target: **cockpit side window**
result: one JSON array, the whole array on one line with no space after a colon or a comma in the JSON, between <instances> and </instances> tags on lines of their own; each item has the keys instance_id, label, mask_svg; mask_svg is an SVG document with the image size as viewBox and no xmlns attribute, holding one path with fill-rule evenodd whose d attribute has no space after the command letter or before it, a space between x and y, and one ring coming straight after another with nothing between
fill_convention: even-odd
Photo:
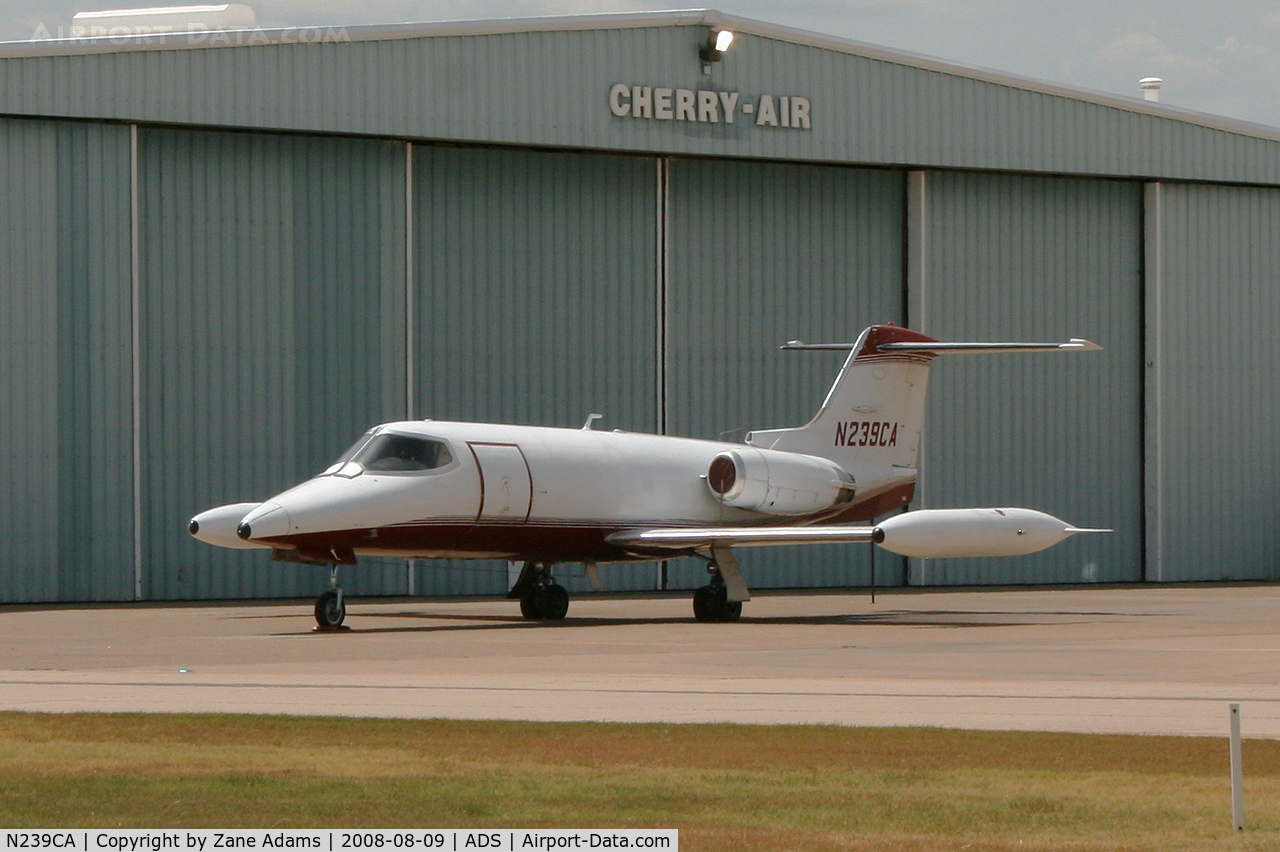
<instances>
[{"instance_id":1,"label":"cockpit side window","mask_svg":"<svg viewBox=\"0 0 1280 852\"><path fill-rule=\"evenodd\" d=\"M452 456L447 445L440 441L392 433L382 433L369 441L350 459L370 471L392 472L397 471L425 471L444 467L452 462Z\"/></svg>"}]
</instances>

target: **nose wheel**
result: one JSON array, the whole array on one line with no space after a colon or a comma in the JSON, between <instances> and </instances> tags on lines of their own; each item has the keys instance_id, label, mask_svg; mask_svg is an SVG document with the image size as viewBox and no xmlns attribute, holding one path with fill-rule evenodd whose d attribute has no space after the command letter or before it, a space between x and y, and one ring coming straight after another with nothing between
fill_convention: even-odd
<instances>
[{"instance_id":1,"label":"nose wheel","mask_svg":"<svg viewBox=\"0 0 1280 852\"><path fill-rule=\"evenodd\" d=\"M521 614L525 619L555 621L562 620L566 617L569 604L569 594L564 587L554 582L550 565L530 563L526 563L516 583L511 590L509 597L519 597Z\"/></svg>"},{"instance_id":2,"label":"nose wheel","mask_svg":"<svg viewBox=\"0 0 1280 852\"><path fill-rule=\"evenodd\" d=\"M545 586L534 586L524 592L520 598L520 606L522 617L531 620L562 620L566 617L569 604L569 596L567 590L562 586L553 583Z\"/></svg>"},{"instance_id":3,"label":"nose wheel","mask_svg":"<svg viewBox=\"0 0 1280 852\"><path fill-rule=\"evenodd\" d=\"M340 628L345 618L346 612L344 591L337 581L338 565L331 565L330 588L317 598L314 611L318 630L336 630Z\"/></svg>"}]
</instances>

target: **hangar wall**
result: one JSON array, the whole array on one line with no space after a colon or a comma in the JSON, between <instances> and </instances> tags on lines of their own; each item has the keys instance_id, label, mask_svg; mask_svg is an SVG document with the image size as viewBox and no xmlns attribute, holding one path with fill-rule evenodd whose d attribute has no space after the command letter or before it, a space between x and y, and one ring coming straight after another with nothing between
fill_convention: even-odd
<instances>
[{"instance_id":1,"label":"hangar wall","mask_svg":"<svg viewBox=\"0 0 1280 852\"><path fill-rule=\"evenodd\" d=\"M693 437L740 441L749 430L802 425L816 413L843 362L840 353L779 352L777 346L791 339L824 342L852 340L869 323L903 320L904 172L896 170L671 158L668 162L669 245L666 258L666 432ZM754 586L863 585L870 583L870 546L817 546L800 548L745 548L738 558ZM686 560L670 573L671 587L694 588L706 582L703 564Z\"/></svg>"},{"instance_id":2,"label":"hangar wall","mask_svg":"<svg viewBox=\"0 0 1280 852\"><path fill-rule=\"evenodd\" d=\"M1144 258L1142 185L1129 181L930 171L909 178L903 170L422 145L373 140L139 127L137 134L139 456L133 457L129 127L5 119L6 280L39 285L6 288L4 341L7 411L3 440L21 486L6 493L3 511L16 550L4 569L7 600L175 599L309 595L322 580L315 569L202 546L181 533L186 517L205 505L260 497L314 472L373 421L422 415L577 425L589 410L603 411L612 427L738 439L748 429L804 422L838 369L838 356L776 352L777 341L846 339L869 321L909 321L937 336L963 338L1090 336L1107 344L1097 355L938 359L935 365L919 505L1029 503L1084 523L1117 528L1022 560L931 560L904 569L892 556L878 560L878 584L1139 581L1148 546L1153 580L1275 576L1269 450L1274 441L1268 351L1280 194L1274 190L1182 184L1163 188L1161 452L1144 466L1144 346ZM347 573L352 594L500 593L507 581L505 564L378 561ZM871 557L861 548L799 548L743 553L757 588L868 584ZM652 589L660 580L652 565L605 571L609 589ZM1228 526L1244 515L1252 534L1207 545L1201 522ZM674 589L701 583L700 564L674 561L665 582ZM1155 464L1166 485L1144 512L1143 473ZM1207 446L1230 463L1206 472L1195 450ZM1239 388L1250 391L1265 416L1239 410ZM1143 543L1154 516L1163 534ZM1206 506L1204 488L1229 496Z\"/></svg>"},{"instance_id":3,"label":"hangar wall","mask_svg":"<svg viewBox=\"0 0 1280 852\"><path fill-rule=\"evenodd\" d=\"M130 289L116 284L127 280L130 258L128 219L111 215L113 210L128 208L129 188L113 171L129 154L129 133L125 127L88 124L57 125L58 211L57 281L58 307L57 352L58 419L44 436L57 435L58 542L57 579L60 600L128 596L134 587L130 567L136 549L133 535L132 405L130 392L132 355ZM118 573L83 570L99 560L126 568Z\"/></svg>"},{"instance_id":4,"label":"hangar wall","mask_svg":"<svg viewBox=\"0 0 1280 852\"><path fill-rule=\"evenodd\" d=\"M58 434L60 393L32 394L32 386L58 389L58 204L56 159L57 143L56 126L46 123L4 121L2 126L5 155L0 161L6 193L4 211L0 215L0 256L5 282L28 282L31 286L6 286L0 301L0 338L6 358L0 364L0 392L5 400L17 400L26 404L0 406L0 433L17 488L0 489L0 512L6 531L18 541L11 558L0 567L6 586L26 587L28 594L55 598L59 592L52 566L57 564L60 525L58 521L58 466L50 464L49 436ZM55 556L38 572L30 570L51 550Z\"/></svg>"},{"instance_id":5,"label":"hangar wall","mask_svg":"<svg viewBox=\"0 0 1280 852\"><path fill-rule=\"evenodd\" d=\"M1147 511L1154 580L1274 579L1280 575L1280 523L1276 522L1280 495L1280 362L1275 335L1280 321L1280 190L1228 186L1169 184L1151 187L1147 197L1152 208L1149 264L1160 272L1149 288L1150 346L1161 354L1150 376Z\"/></svg>"},{"instance_id":6,"label":"hangar wall","mask_svg":"<svg viewBox=\"0 0 1280 852\"><path fill-rule=\"evenodd\" d=\"M652 432L658 428L657 169L655 158L561 152L414 145L412 159L414 187L415 416L577 427L593 412L605 415L596 427ZM509 587L506 563L451 560L415 562L415 588L425 593L505 593ZM628 565L599 572L607 590L655 587L653 565ZM579 566L564 566L556 578L573 592L588 588Z\"/></svg>"},{"instance_id":7,"label":"hangar wall","mask_svg":"<svg viewBox=\"0 0 1280 852\"><path fill-rule=\"evenodd\" d=\"M129 228L128 129L120 126L0 119L0 185L4 189L0 212L0 452L6 460L6 486L0 490L0 540L6 541L6 557L0 561L0 596L7 600L53 600L127 599L133 596L133 515Z\"/></svg>"},{"instance_id":8,"label":"hangar wall","mask_svg":"<svg viewBox=\"0 0 1280 852\"><path fill-rule=\"evenodd\" d=\"M1235 124L1202 116L1192 122L1170 110L859 44L698 11L517 22L382 28L345 27L339 40L302 44L279 32L173 44L155 36L133 43L0 46L0 114L223 126L271 131L454 140L496 144L807 161L932 165L946 167L1273 184L1280 182L1279 136L1262 128L1239 133ZM619 83L739 92L744 99L814 93L814 121L808 130L757 127L750 119L709 124L614 117L606 101L611 84ZM729 58L704 76L697 52L710 26L723 24L738 32Z\"/></svg>"},{"instance_id":9,"label":"hangar wall","mask_svg":"<svg viewBox=\"0 0 1280 852\"><path fill-rule=\"evenodd\" d=\"M912 298L923 330L941 339L1058 340L1070 334L1102 342L1105 350L1095 353L940 357L934 363L920 506L1032 505L1086 527L1115 527L1116 533L1104 536L1078 536L1050 550L1026 557L997 560L924 560L914 567L922 584L1037 582L1134 582L1142 579L1143 326L1142 321L1142 187L1134 182L933 171L922 178L927 223L920 250L928 270Z\"/></svg>"},{"instance_id":10,"label":"hangar wall","mask_svg":"<svg viewBox=\"0 0 1280 852\"><path fill-rule=\"evenodd\" d=\"M372 422L405 416L403 166L398 145L382 141L144 128L138 132L140 369L143 597L173 599L299 595L316 587L317 571L311 567L267 562L264 552L212 548L178 534L195 507L264 498L320 470ZM350 577L353 595L404 590L404 562L378 561Z\"/></svg>"}]
</instances>

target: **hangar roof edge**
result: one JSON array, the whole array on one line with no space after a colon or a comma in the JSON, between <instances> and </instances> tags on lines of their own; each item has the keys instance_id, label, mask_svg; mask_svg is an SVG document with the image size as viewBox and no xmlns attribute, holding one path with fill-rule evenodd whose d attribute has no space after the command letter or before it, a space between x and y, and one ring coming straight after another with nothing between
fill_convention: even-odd
<instances>
[{"instance_id":1,"label":"hangar roof edge","mask_svg":"<svg viewBox=\"0 0 1280 852\"><path fill-rule=\"evenodd\" d=\"M1280 141L1280 128L1107 92L1086 89L821 33L728 14L710 8L578 15L343 26L316 25L273 29L36 40L0 43L0 59L42 56L95 54L154 50L184 50L296 43L299 31L339 34L328 41L370 41L516 33L691 26L719 26L761 37L824 49L1120 109L1258 138Z\"/></svg>"}]
</instances>

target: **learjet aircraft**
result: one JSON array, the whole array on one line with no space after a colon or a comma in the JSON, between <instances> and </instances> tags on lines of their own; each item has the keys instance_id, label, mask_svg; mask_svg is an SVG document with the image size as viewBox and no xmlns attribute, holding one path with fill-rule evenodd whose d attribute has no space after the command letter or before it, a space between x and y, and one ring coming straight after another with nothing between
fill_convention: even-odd
<instances>
[{"instance_id":1,"label":"learjet aircraft","mask_svg":"<svg viewBox=\"0 0 1280 852\"><path fill-rule=\"evenodd\" d=\"M890 323L870 327L852 344L786 344L785 349L849 349L849 355L817 414L804 426L754 431L741 444L592 428L595 414L580 429L426 420L375 425L321 474L260 503L237 503L206 510L189 521L192 536L223 547L272 549L274 558L330 567L330 587L315 602L316 623L324 629L342 625L346 608L337 568L356 564L360 556L508 560L525 564L511 592L526 619L563 620L570 596L552 577L555 564L583 563L593 586L599 588L597 564L697 556L707 561L711 581L693 594L693 611L698 621L734 621L751 595L732 548L830 542L872 542L894 553L912 557L1002 556L1035 553L1083 530L1042 512L1026 508L904 509L913 497L930 362L938 355L958 353L1098 350L1099 346L1081 338L1062 343L945 343Z\"/></svg>"}]
</instances>

